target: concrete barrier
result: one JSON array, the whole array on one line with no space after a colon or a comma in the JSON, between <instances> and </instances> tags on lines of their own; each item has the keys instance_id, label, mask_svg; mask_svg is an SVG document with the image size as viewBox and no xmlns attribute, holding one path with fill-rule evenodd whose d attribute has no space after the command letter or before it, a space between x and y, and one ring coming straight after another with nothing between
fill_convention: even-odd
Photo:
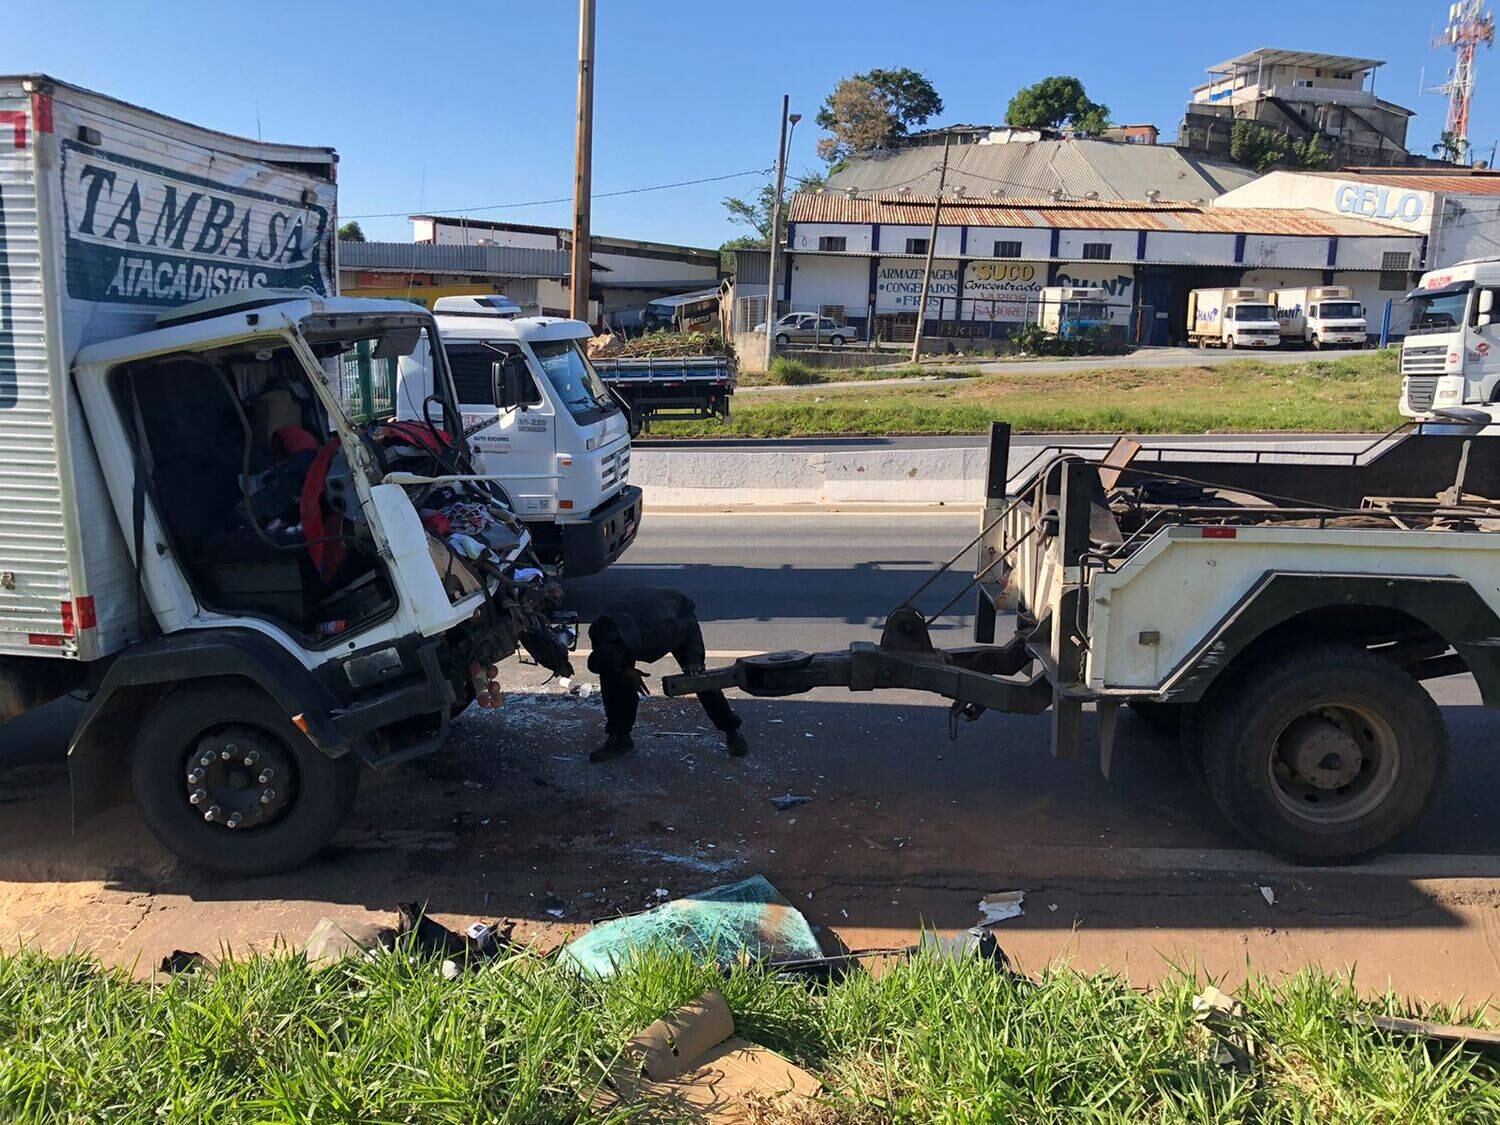
<instances>
[{"instance_id":1,"label":"concrete barrier","mask_svg":"<svg viewBox=\"0 0 1500 1125\"><path fill-rule=\"evenodd\" d=\"M637 449L632 452L631 481L642 488L646 507L665 507L878 504L975 504L983 500L986 449L976 447L941 449L878 449L846 452L795 450L755 452L712 449L693 450Z\"/></svg>"}]
</instances>

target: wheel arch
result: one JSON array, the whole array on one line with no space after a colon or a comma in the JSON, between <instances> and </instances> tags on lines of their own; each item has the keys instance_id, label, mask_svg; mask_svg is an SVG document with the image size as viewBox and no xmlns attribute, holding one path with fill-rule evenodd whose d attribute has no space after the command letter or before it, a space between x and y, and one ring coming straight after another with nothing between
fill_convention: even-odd
<instances>
[{"instance_id":1,"label":"wheel arch","mask_svg":"<svg viewBox=\"0 0 1500 1125\"><path fill-rule=\"evenodd\" d=\"M1224 676L1283 649L1345 640L1387 654L1419 676L1468 671L1474 676L1486 707L1500 708L1500 618L1467 580L1449 576L1391 575L1324 575L1269 572L1227 615L1171 676L1163 698L1171 702L1199 702ZM1457 657L1438 658L1450 646Z\"/></svg>"}]
</instances>

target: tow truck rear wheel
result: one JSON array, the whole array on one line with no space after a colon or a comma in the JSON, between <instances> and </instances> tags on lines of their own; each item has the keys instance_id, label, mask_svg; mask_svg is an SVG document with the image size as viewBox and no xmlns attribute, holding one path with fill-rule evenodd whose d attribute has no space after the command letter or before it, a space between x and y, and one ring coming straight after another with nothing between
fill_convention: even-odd
<instances>
[{"instance_id":1,"label":"tow truck rear wheel","mask_svg":"<svg viewBox=\"0 0 1500 1125\"><path fill-rule=\"evenodd\" d=\"M359 781L359 762L351 756L335 759L319 751L268 696L250 683L218 680L190 683L170 693L148 715L138 731L131 766L132 785L141 817L158 840L185 863L216 874L235 876L259 875L288 869L309 860L329 841L351 808Z\"/></svg>"},{"instance_id":2,"label":"tow truck rear wheel","mask_svg":"<svg viewBox=\"0 0 1500 1125\"><path fill-rule=\"evenodd\" d=\"M1210 795L1233 826L1261 848L1298 863L1346 863L1382 848L1422 815L1434 798L1447 766L1448 739L1437 705L1419 683L1393 662L1352 645L1317 646L1245 669L1215 697L1204 718L1203 771Z\"/></svg>"}]
</instances>

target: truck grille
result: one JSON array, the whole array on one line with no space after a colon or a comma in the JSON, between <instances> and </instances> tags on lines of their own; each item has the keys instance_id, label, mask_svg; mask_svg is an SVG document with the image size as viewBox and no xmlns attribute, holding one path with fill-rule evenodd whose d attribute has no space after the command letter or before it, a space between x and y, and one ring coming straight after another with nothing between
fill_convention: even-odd
<instances>
[{"instance_id":1,"label":"truck grille","mask_svg":"<svg viewBox=\"0 0 1500 1125\"><path fill-rule=\"evenodd\" d=\"M1406 382L1407 405L1414 411L1427 411L1432 405L1438 380L1434 375L1424 377L1407 377Z\"/></svg>"},{"instance_id":2,"label":"truck grille","mask_svg":"<svg viewBox=\"0 0 1500 1125\"><path fill-rule=\"evenodd\" d=\"M1414 346L1407 344L1402 349L1400 367L1402 375L1412 374L1443 373L1448 349L1446 345L1430 346Z\"/></svg>"},{"instance_id":3,"label":"truck grille","mask_svg":"<svg viewBox=\"0 0 1500 1125\"><path fill-rule=\"evenodd\" d=\"M627 446L604 458L601 464L601 484L606 488L619 484L624 484L628 478L630 455L629 447Z\"/></svg>"}]
</instances>

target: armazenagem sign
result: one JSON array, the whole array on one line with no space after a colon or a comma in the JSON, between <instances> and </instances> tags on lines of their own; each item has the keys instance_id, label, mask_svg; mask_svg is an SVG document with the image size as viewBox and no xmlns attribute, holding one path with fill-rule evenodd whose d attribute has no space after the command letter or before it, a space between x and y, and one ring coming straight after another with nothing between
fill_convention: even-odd
<instances>
[{"instance_id":1,"label":"armazenagem sign","mask_svg":"<svg viewBox=\"0 0 1500 1125\"><path fill-rule=\"evenodd\" d=\"M325 294L331 291L322 259L330 221L326 207L151 164L65 140L62 161L68 293L73 299L170 307L248 287L308 287Z\"/></svg>"}]
</instances>

